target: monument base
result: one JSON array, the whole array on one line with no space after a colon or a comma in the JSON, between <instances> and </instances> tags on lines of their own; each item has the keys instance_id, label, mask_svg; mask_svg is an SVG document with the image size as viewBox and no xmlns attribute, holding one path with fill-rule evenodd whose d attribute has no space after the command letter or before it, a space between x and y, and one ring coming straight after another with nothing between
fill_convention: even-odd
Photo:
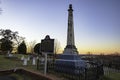
<instances>
[{"instance_id":1,"label":"monument base","mask_svg":"<svg viewBox=\"0 0 120 80\"><path fill-rule=\"evenodd\" d=\"M55 63L55 70L59 71L59 72L63 71L61 72L70 73L75 73L75 74L80 72L81 74L83 72L86 67L87 66L85 61L81 59L79 55L77 54L64 54L66 53L62 54L57 58L60 58L56 60Z\"/></svg>"},{"instance_id":2,"label":"monument base","mask_svg":"<svg viewBox=\"0 0 120 80\"><path fill-rule=\"evenodd\" d=\"M73 45L67 45L65 48L63 53L66 54L78 54L77 48Z\"/></svg>"}]
</instances>

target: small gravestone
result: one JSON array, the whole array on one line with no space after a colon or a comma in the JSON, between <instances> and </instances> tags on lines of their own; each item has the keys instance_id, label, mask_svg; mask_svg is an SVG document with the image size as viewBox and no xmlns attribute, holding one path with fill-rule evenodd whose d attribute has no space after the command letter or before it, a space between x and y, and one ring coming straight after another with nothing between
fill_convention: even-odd
<instances>
[{"instance_id":1,"label":"small gravestone","mask_svg":"<svg viewBox=\"0 0 120 80\"><path fill-rule=\"evenodd\" d=\"M30 56L28 56L27 60L29 61L30 60Z\"/></svg>"},{"instance_id":2,"label":"small gravestone","mask_svg":"<svg viewBox=\"0 0 120 80\"><path fill-rule=\"evenodd\" d=\"M25 58L24 57L23 64L24 65L26 66L27 64L27 59Z\"/></svg>"},{"instance_id":3,"label":"small gravestone","mask_svg":"<svg viewBox=\"0 0 120 80\"><path fill-rule=\"evenodd\" d=\"M8 58L9 57L13 57L13 56L10 52L9 50L7 53Z\"/></svg>"},{"instance_id":4,"label":"small gravestone","mask_svg":"<svg viewBox=\"0 0 120 80\"><path fill-rule=\"evenodd\" d=\"M36 65L36 58L34 57L33 56L32 65Z\"/></svg>"},{"instance_id":5,"label":"small gravestone","mask_svg":"<svg viewBox=\"0 0 120 80\"><path fill-rule=\"evenodd\" d=\"M38 55L36 58L37 59L39 59Z\"/></svg>"},{"instance_id":6,"label":"small gravestone","mask_svg":"<svg viewBox=\"0 0 120 80\"><path fill-rule=\"evenodd\" d=\"M12 54L8 54L8 57L13 57L13 55Z\"/></svg>"},{"instance_id":7,"label":"small gravestone","mask_svg":"<svg viewBox=\"0 0 120 80\"><path fill-rule=\"evenodd\" d=\"M10 52L10 51L8 51L7 53L9 56Z\"/></svg>"},{"instance_id":8,"label":"small gravestone","mask_svg":"<svg viewBox=\"0 0 120 80\"><path fill-rule=\"evenodd\" d=\"M42 57L40 61L42 65L43 64L44 64L45 59Z\"/></svg>"},{"instance_id":9,"label":"small gravestone","mask_svg":"<svg viewBox=\"0 0 120 80\"><path fill-rule=\"evenodd\" d=\"M24 54L21 58L21 60L24 60Z\"/></svg>"},{"instance_id":10,"label":"small gravestone","mask_svg":"<svg viewBox=\"0 0 120 80\"><path fill-rule=\"evenodd\" d=\"M6 58L11 59L16 58L9 52L11 51L8 51L5 57Z\"/></svg>"}]
</instances>

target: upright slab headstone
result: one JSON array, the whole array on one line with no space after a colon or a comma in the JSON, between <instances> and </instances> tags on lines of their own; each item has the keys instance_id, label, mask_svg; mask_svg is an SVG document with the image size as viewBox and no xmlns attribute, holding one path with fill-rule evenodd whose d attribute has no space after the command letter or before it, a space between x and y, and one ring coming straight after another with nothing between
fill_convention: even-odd
<instances>
[{"instance_id":1,"label":"upright slab headstone","mask_svg":"<svg viewBox=\"0 0 120 80\"><path fill-rule=\"evenodd\" d=\"M24 58L23 63L24 66L28 65L27 64L28 59L26 58Z\"/></svg>"},{"instance_id":2,"label":"upright slab headstone","mask_svg":"<svg viewBox=\"0 0 120 80\"><path fill-rule=\"evenodd\" d=\"M24 60L24 54L21 58L21 60Z\"/></svg>"},{"instance_id":3,"label":"upright slab headstone","mask_svg":"<svg viewBox=\"0 0 120 80\"><path fill-rule=\"evenodd\" d=\"M9 50L7 53L8 58L9 57L13 57L13 56L10 52Z\"/></svg>"},{"instance_id":4,"label":"upright slab headstone","mask_svg":"<svg viewBox=\"0 0 120 80\"><path fill-rule=\"evenodd\" d=\"M28 56L27 60L29 61L30 60L30 56Z\"/></svg>"},{"instance_id":5,"label":"upright slab headstone","mask_svg":"<svg viewBox=\"0 0 120 80\"><path fill-rule=\"evenodd\" d=\"M10 57L13 57L13 55L11 54L7 55Z\"/></svg>"},{"instance_id":6,"label":"upright slab headstone","mask_svg":"<svg viewBox=\"0 0 120 80\"><path fill-rule=\"evenodd\" d=\"M8 51L7 53L9 56L10 52L10 51Z\"/></svg>"},{"instance_id":7,"label":"upright slab headstone","mask_svg":"<svg viewBox=\"0 0 120 80\"><path fill-rule=\"evenodd\" d=\"M43 57L40 59L40 63L43 64L44 64L45 59Z\"/></svg>"},{"instance_id":8,"label":"upright slab headstone","mask_svg":"<svg viewBox=\"0 0 120 80\"><path fill-rule=\"evenodd\" d=\"M33 56L32 65L36 65L36 58L34 57Z\"/></svg>"}]
</instances>

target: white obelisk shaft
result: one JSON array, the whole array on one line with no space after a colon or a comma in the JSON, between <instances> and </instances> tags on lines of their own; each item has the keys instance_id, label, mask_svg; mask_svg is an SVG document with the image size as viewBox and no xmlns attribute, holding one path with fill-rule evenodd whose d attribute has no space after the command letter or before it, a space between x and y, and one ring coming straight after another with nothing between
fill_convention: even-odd
<instances>
[{"instance_id":1,"label":"white obelisk shaft","mask_svg":"<svg viewBox=\"0 0 120 80\"><path fill-rule=\"evenodd\" d=\"M74 28L73 17L73 13L72 4L69 5L68 14L68 24L67 37L67 43L66 48L65 48L63 53L67 54L71 54L78 53L77 50L76 46L75 48L74 35Z\"/></svg>"}]
</instances>

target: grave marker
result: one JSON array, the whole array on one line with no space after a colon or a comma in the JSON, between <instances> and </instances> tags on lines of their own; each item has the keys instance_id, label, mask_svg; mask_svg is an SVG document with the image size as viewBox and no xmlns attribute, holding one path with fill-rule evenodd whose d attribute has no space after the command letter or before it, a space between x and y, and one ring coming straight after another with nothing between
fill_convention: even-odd
<instances>
[{"instance_id":1,"label":"grave marker","mask_svg":"<svg viewBox=\"0 0 120 80\"><path fill-rule=\"evenodd\" d=\"M28 59L24 58L23 63L24 67L25 66L27 65L27 60Z\"/></svg>"},{"instance_id":2,"label":"grave marker","mask_svg":"<svg viewBox=\"0 0 120 80\"><path fill-rule=\"evenodd\" d=\"M24 60L24 54L21 58L21 60Z\"/></svg>"},{"instance_id":3,"label":"grave marker","mask_svg":"<svg viewBox=\"0 0 120 80\"><path fill-rule=\"evenodd\" d=\"M32 65L36 65L36 58L34 57L33 56Z\"/></svg>"}]
</instances>

